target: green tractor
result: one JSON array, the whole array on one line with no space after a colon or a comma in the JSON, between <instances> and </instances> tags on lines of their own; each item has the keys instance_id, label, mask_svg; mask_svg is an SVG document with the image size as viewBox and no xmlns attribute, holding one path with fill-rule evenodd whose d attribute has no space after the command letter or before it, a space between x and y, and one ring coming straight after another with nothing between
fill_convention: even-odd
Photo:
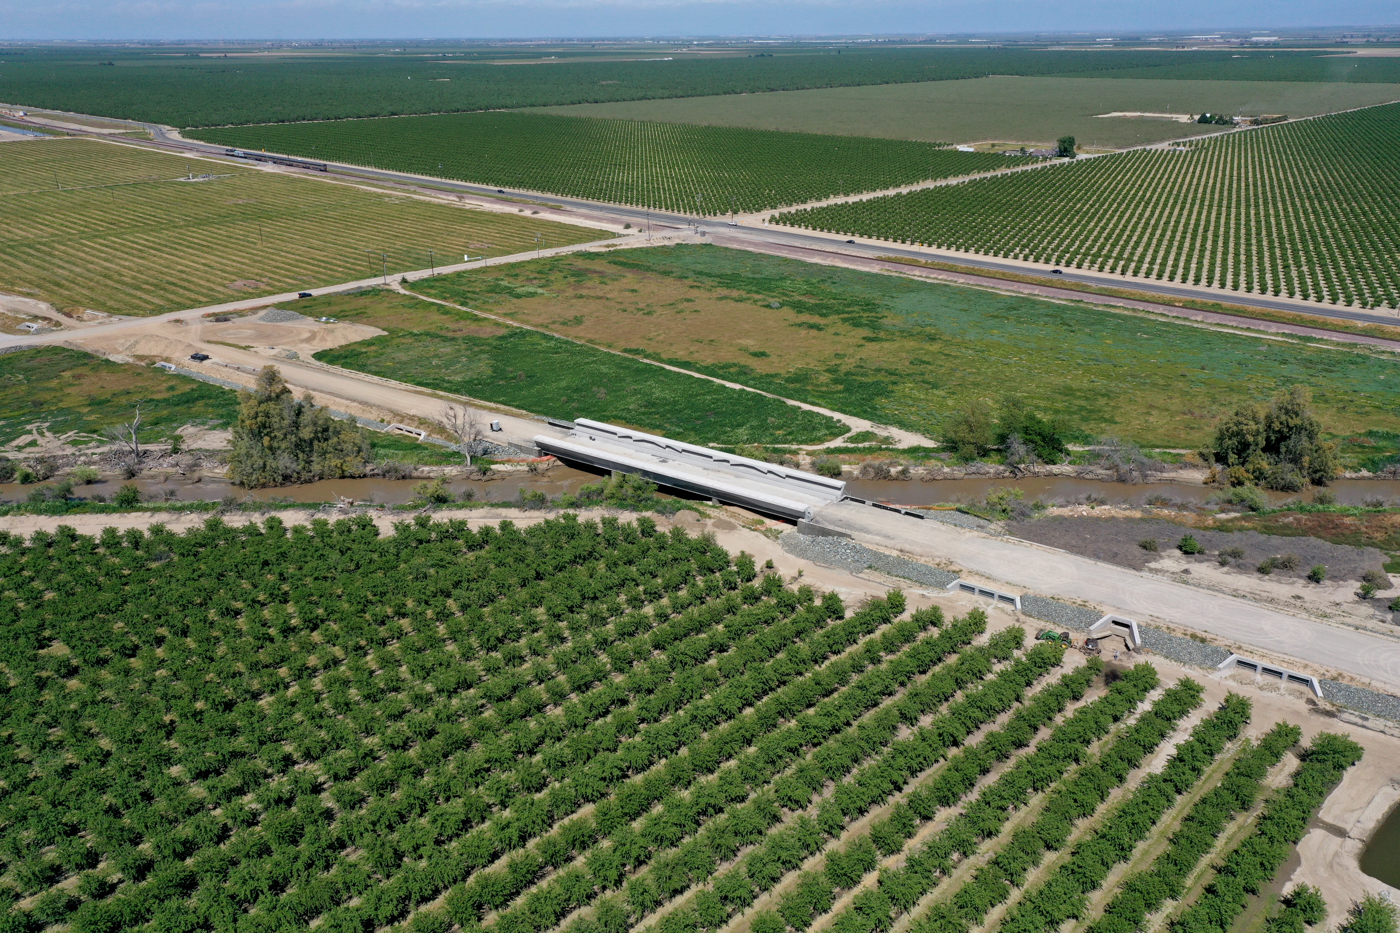
<instances>
[{"instance_id":1,"label":"green tractor","mask_svg":"<svg viewBox=\"0 0 1400 933\"><path fill-rule=\"evenodd\" d=\"M1037 640L1041 640L1055 643L1059 643L1067 647L1072 647L1072 640L1069 632L1065 632L1057 633L1051 630L1043 629L1036 636Z\"/></svg>"}]
</instances>

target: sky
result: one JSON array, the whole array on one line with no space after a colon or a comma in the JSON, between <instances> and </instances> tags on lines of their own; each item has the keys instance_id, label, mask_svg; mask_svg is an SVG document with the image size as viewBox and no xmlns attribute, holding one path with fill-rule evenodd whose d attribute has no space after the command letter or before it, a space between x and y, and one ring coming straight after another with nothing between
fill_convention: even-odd
<instances>
[{"instance_id":1,"label":"sky","mask_svg":"<svg viewBox=\"0 0 1400 933\"><path fill-rule=\"evenodd\" d=\"M546 38L974 33L1026 31L1182 31L1384 25L1400 22L1400 6L1393 0L1195 0L879 0L467 0L0 0L0 40L471 38Z\"/></svg>"}]
</instances>

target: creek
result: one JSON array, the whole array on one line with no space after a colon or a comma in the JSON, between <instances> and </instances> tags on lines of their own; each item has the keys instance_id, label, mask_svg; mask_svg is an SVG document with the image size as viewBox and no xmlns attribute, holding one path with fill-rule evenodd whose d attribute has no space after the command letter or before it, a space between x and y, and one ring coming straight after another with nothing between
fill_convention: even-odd
<instances>
[{"instance_id":1,"label":"creek","mask_svg":"<svg viewBox=\"0 0 1400 933\"><path fill-rule=\"evenodd\" d=\"M1113 505L1144 506L1152 496L1192 505L1203 505L1221 491L1213 487L1177 482L1130 484L1060 476L1019 478L974 478L927 481L846 479L847 496L903 506L923 506L980 500L996 487L1021 489L1026 501L1077 502L1088 496ZM246 490L215 476L148 474L129 481L108 475L93 485L75 487L74 495L85 499L99 493L109 500L125 482L134 482L145 500L210 501L230 495L251 502L335 502L341 496L363 503L394 505L411 502L420 479L393 480L379 477L327 480L299 485ZM446 483L455 496L472 489L477 500L503 502L515 499L522 490L540 491L550 497L577 492L581 486L598 481L603 475L556 463L540 474L513 471L498 473L488 478L452 477ZM1341 505L1362 505L1373 500L1400 501L1400 480L1340 480L1328 487ZM0 483L0 501L24 501L40 484L18 485ZM1271 506L1291 500L1311 501L1311 493L1264 492Z\"/></svg>"}]
</instances>

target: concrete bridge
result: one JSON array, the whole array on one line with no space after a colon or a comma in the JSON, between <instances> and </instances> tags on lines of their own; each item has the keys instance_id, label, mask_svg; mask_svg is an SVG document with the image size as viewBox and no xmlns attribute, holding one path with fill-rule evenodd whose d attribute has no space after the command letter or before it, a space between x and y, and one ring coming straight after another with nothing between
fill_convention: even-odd
<instances>
[{"instance_id":1,"label":"concrete bridge","mask_svg":"<svg viewBox=\"0 0 1400 933\"><path fill-rule=\"evenodd\" d=\"M598 468L642 476L655 483L790 520L812 519L817 510L843 499L845 482L613 425L580 419L565 437L538 435L533 440L538 448L563 460L587 464Z\"/></svg>"}]
</instances>

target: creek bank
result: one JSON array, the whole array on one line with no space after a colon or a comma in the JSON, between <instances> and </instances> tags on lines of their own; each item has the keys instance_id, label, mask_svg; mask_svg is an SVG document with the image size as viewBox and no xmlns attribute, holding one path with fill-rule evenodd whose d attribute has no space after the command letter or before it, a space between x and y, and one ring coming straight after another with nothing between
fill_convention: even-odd
<instances>
[{"instance_id":1,"label":"creek bank","mask_svg":"<svg viewBox=\"0 0 1400 933\"><path fill-rule=\"evenodd\" d=\"M246 489L229 483L222 463L195 455L165 456L153 462L138 475L129 479L116 472L106 472L94 483L74 486L74 498L111 501L121 487L131 483L146 502L219 501L287 503L335 503L346 501L365 504L402 505L417 499L416 489L422 482L443 479L447 491L459 502L467 494L476 501L510 501L526 491L543 493L550 498L565 494L577 494L582 486L598 481L599 476L551 461L544 464L494 463L489 473L467 472L463 466L418 466L407 477L393 478L380 475L326 480L287 486ZM64 476L61 470L49 482L0 484L0 502L21 502Z\"/></svg>"}]
</instances>

